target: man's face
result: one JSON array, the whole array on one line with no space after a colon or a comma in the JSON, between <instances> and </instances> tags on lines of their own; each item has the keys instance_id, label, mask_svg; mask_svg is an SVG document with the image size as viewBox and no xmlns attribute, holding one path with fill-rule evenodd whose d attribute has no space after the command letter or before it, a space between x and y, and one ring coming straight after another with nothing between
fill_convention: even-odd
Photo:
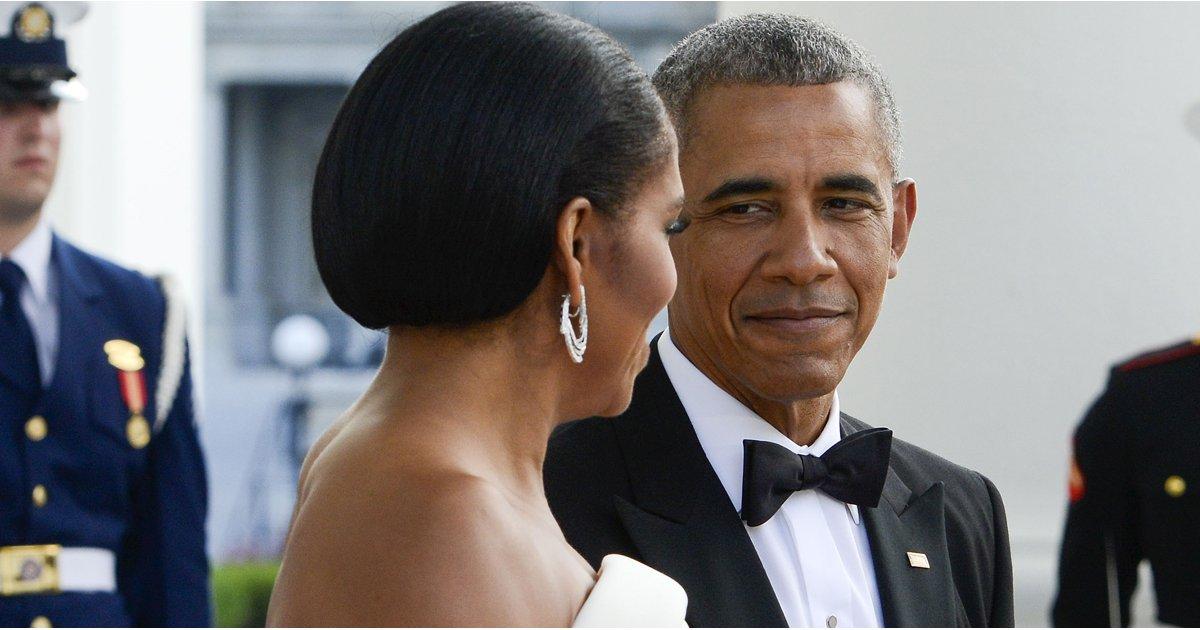
<instances>
[{"instance_id":1,"label":"man's face","mask_svg":"<svg viewBox=\"0 0 1200 630\"><path fill-rule=\"evenodd\" d=\"M0 101L0 222L12 224L25 221L40 209L48 196L55 177L61 138L57 103L8 102Z\"/></svg>"},{"instance_id":2,"label":"man's face","mask_svg":"<svg viewBox=\"0 0 1200 630\"><path fill-rule=\"evenodd\" d=\"M711 87L698 94L688 111L688 135L679 160L691 225L670 243L680 280L669 310L671 333L698 366L742 401L784 404L827 394L836 387L877 320L886 281L896 274L916 208L915 188L910 179L894 185L885 143L868 92L852 82L802 87L733 85Z\"/></svg>"}]
</instances>

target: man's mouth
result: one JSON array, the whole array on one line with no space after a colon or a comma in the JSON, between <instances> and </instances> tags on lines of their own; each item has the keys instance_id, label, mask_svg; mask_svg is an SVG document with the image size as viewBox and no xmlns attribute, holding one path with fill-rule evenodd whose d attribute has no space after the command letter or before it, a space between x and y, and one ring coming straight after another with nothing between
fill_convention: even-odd
<instances>
[{"instance_id":1,"label":"man's mouth","mask_svg":"<svg viewBox=\"0 0 1200 630\"><path fill-rule=\"evenodd\" d=\"M14 164L18 169L23 169L42 170L48 168L50 163L48 159L40 156L28 156L16 160Z\"/></svg>"},{"instance_id":2,"label":"man's mouth","mask_svg":"<svg viewBox=\"0 0 1200 630\"><path fill-rule=\"evenodd\" d=\"M746 321L753 324L766 327L783 332L798 334L817 332L835 324L848 313L843 309L821 306L809 306L800 308L787 307L764 310L745 316Z\"/></svg>"}]
</instances>

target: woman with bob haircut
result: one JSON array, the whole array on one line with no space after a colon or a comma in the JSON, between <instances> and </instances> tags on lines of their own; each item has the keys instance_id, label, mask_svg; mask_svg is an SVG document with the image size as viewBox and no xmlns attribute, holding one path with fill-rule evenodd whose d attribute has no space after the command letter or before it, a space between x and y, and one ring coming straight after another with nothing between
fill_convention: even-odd
<instances>
[{"instance_id":1,"label":"woman with bob haircut","mask_svg":"<svg viewBox=\"0 0 1200 630\"><path fill-rule=\"evenodd\" d=\"M572 418L619 414L629 405L634 378L648 361L647 328L674 293L676 278L667 240L685 227L674 133L650 81L621 46L593 26L530 5L478 3L447 7L403 31L374 58L351 89L330 131L315 177L312 213L313 242L320 274L334 302L363 326L388 330L386 357L368 390L310 450L301 474L298 501L268 616L271 626L454 626L683 625L687 597L676 582L628 558L609 556L597 574L566 542L543 493L542 466L551 430Z\"/></svg>"}]
</instances>

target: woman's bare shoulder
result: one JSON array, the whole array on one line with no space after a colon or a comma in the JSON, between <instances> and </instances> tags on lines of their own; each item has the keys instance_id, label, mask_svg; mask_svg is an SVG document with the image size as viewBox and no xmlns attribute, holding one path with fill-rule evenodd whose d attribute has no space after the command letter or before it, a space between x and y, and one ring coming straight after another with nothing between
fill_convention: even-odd
<instances>
[{"instance_id":1,"label":"woman's bare shoulder","mask_svg":"<svg viewBox=\"0 0 1200 630\"><path fill-rule=\"evenodd\" d=\"M398 458L410 456L410 462L375 461L367 454L357 453L363 461L353 464L357 449L333 439L308 474L304 500L298 508L271 606L270 622L277 625L404 626L540 625L568 623L570 619L539 619L535 602L529 602L520 579L504 579L522 573L522 559L534 552L520 529L520 520L497 490L478 477L438 468L435 462L421 462L418 454L374 450Z\"/></svg>"},{"instance_id":2,"label":"woman's bare shoulder","mask_svg":"<svg viewBox=\"0 0 1200 630\"><path fill-rule=\"evenodd\" d=\"M306 493L307 482L315 463L321 456L332 441L344 430L351 420L350 415L344 415L334 422L310 447L302 465L298 478L298 495L297 508L303 500Z\"/></svg>"}]
</instances>

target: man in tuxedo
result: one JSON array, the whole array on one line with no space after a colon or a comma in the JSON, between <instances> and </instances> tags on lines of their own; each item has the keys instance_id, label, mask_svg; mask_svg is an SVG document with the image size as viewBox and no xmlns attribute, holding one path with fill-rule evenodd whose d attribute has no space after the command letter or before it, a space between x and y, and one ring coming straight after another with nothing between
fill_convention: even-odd
<instances>
[{"instance_id":1,"label":"man in tuxedo","mask_svg":"<svg viewBox=\"0 0 1200 630\"><path fill-rule=\"evenodd\" d=\"M569 541L595 567L609 552L635 557L676 579L689 593L688 623L693 626L1009 626L1013 624L1011 563L1003 504L995 487L985 478L842 413L836 388L876 321L887 279L895 277L916 212L915 183L898 177L899 118L885 79L868 55L854 43L814 21L783 15L750 15L714 24L684 39L656 71L655 81L677 130L689 226L670 243L680 277L665 333L654 339L648 366L637 380L631 407L616 419L591 418L566 425L552 437L545 466L546 494Z\"/></svg>"}]
</instances>

